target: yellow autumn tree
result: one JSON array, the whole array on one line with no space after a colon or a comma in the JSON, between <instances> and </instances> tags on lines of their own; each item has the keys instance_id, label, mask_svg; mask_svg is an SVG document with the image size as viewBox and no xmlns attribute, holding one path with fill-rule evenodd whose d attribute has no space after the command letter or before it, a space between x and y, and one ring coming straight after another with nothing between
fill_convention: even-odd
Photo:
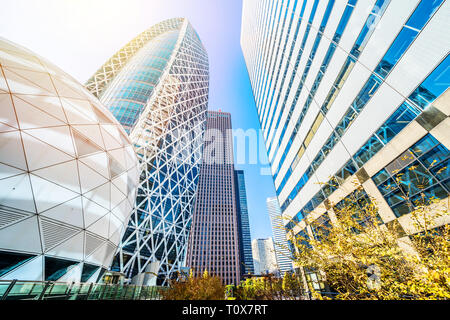
<instances>
[{"instance_id":1,"label":"yellow autumn tree","mask_svg":"<svg viewBox=\"0 0 450 320\"><path fill-rule=\"evenodd\" d=\"M212 276L205 270L202 276L194 276L192 270L187 278L181 276L174 280L170 281L169 288L161 291L162 299L167 300L223 300L225 297L225 288L220 278L216 276Z\"/></svg>"},{"instance_id":2,"label":"yellow autumn tree","mask_svg":"<svg viewBox=\"0 0 450 320\"><path fill-rule=\"evenodd\" d=\"M448 205L437 199L427 200L424 196L415 203L415 208L411 215L417 232L409 237L410 241L401 241L394 223L388 227L378 217L378 209L373 199L362 208L353 201L344 199L345 203L335 210L337 220L329 226L323 226L315 229L316 238L289 235L297 250L293 254L294 263L305 270L313 270L321 274L323 279L336 294L336 299L450 299L450 279L449 240L450 230L449 225L444 225L437 229L433 228L437 219L441 219L449 214ZM308 282L313 297L321 299L326 298ZM313 224L313 222L306 219L306 223Z\"/></svg>"}]
</instances>

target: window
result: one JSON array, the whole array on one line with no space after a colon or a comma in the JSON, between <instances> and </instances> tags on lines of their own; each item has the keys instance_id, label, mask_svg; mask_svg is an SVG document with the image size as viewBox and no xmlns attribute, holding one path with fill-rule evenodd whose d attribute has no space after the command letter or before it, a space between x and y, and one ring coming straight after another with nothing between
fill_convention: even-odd
<instances>
[{"instance_id":1,"label":"window","mask_svg":"<svg viewBox=\"0 0 450 320\"><path fill-rule=\"evenodd\" d=\"M27 254L23 253L11 252L0 251L0 277L12 270L16 268L33 258L36 255Z\"/></svg>"},{"instance_id":2,"label":"window","mask_svg":"<svg viewBox=\"0 0 450 320\"><path fill-rule=\"evenodd\" d=\"M56 281L66 274L74 265L78 264L78 262L69 260L59 259L60 258L45 257L45 280L48 281Z\"/></svg>"},{"instance_id":3,"label":"window","mask_svg":"<svg viewBox=\"0 0 450 320\"><path fill-rule=\"evenodd\" d=\"M408 149L412 159L405 162L406 167L402 168L395 163L402 160L397 158L392 162L386 168L392 167L392 170L382 169L372 178L377 187L388 203L397 217L410 212L421 198L424 196L426 202L433 198L441 199L447 197L449 193L448 165L450 158L450 153L447 148L438 142L431 134L428 134Z\"/></svg>"}]
</instances>

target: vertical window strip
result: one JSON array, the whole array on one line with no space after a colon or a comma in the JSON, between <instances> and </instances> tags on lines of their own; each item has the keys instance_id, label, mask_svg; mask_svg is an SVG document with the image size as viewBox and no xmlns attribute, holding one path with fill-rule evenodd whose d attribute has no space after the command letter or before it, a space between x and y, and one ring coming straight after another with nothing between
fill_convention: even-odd
<instances>
[{"instance_id":1,"label":"vertical window strip","mask_svg":"<svg viewBox=\"0 0 450 320\"><path fill-rule=\"evenodd\" d=\"M356 62L354 58L349 55L331 89L321 108L321 112L326 115L332 103L337 96L345 81L352 70ZM358 39L360 39L361 34L364 34L364 39L370 38L373 32L376 28L376 26L391 0L378 0L375 4L364 25L364 26L355 42L354 47L358 44ZM291 165L299 163L299 159L294 158L283 179L284 183L276 189L281 191L295 168ZM290 138L291 143L284 149L283 155L279 162L276 171L277 175L290 149L293 139L295 139L296 131ZM341 137L334 130L325 144L329 148L335 145L340 138ZM352 111L350 109L344 117L342 121L349 121ZM371 81L378 82L376 77L371 79ZM374 19L373 14L377 14L378 19ZM323 147L322 149L318 152L323 152ZM364 47L360 47L362 51ZM363 42L367 43L366 40ZM374 26L370 25L374 24Z\"/></svg>"},{"instance_id":2,"label":"vertical window strip","mask_svg":"<svg viewBox=\"0 0 450 320\"><path fill-rule=\"evenodd\" d=\"M273 83L273 78L275 69L275 65L277 61L280 50L280 46L285 28L286 17L289 10L290 0L288 0L286 8L285 7L285 12L281 29L279 36L278 45L275 45L276 39L274 39L274 43L269 61L269 69L269 73L271 73L270 78L268 77L265 82L269 82L269 86L264 89L262 103L264 103L262 108L263 120L268 110L267 105L267 96L269 93L271 87L272 89L272 83L276 86L276 82ZM272 58L275 50L276 52L275 58L273 61ZM283 56L281 56L281 60L279 63L281 65ZM277 30L278 34L278 28L280 21L278 21ZM264 130L263 126L260 127ZM280 15L278 19L280 20ZM280 14L281 16L281 11Z\"/></svg>"},{"instance_id":3,"label":"vertical window strip","mask_svg":"<svg viewBox=\"0 0 450 320\"><path fill-rule=\"evenodd\" d=\"M268 41L265 41L263 54L261 62L261 69L262 71L260 81L261 84L259 88L256 96L257 100L257 105L261 112L261 98L263 87L264 89L267 82L263 80L266 78L268 70L264 67L267 63L270 49L271 47L273 35L274 35L277 29L275 29L275 25L277 18L277 13L281 16L282 5L284 0L283 0L280 6L278 1L276 1L276 6L273 18L270 23L269 31L270 35L268 35Z\"/></svg>"}]
</instances>

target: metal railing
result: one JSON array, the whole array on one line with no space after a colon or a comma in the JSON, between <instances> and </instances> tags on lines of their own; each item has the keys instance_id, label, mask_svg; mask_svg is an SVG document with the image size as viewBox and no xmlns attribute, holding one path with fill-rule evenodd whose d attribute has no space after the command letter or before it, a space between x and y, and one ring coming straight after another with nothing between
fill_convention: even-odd
<instances>
[{"instance_id":1,"label":"metal railing","mask_svg":"<svg viewBox=\"0 0 450 320\"><path fill-rule=\"evenodd\" d=\"M0 280L0 300L161 300L160 291L165 288L154 286L123 285L117 284L89 283L69 283L50 281L31 281L9 280Z\"/></svg>"}]
</instances>

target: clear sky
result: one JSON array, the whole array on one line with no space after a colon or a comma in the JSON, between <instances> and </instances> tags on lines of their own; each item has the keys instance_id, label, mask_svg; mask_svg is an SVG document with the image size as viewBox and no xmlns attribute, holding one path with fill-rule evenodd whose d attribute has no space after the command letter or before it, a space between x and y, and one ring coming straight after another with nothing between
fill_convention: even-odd
<instances>
[{"instance_id":1,"label":"clear sky","mask_svg":"<svg viewBox=\"0 0 450 320\"><path fill-rule=\"evenodd\" d=\"M24 46L49 60L83 83L112 55L131 39L149 27L165 19L176 17L186 17L197 31L208 53L210 65L210 78L209 109L231 112L233 128L260 130L250 84L240 45L240 35L242 0L2 0L0 15L0 36ZM245 171L250 223L252 238L263 238L272 236L265 198L275 196L271 175L260 175L262 166L258 164L243 164L236 167Z\"/></svg>"}]
</instances>

